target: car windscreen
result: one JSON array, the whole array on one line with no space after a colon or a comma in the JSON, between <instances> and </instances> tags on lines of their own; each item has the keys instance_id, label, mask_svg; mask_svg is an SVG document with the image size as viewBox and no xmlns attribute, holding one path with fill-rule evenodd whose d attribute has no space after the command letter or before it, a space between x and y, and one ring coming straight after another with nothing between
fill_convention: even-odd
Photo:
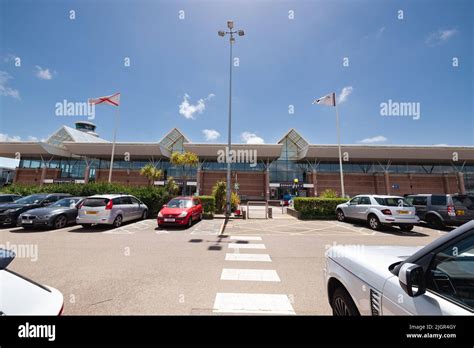
<instances>
[{"instance_id":1,"label":"car windscreen","mask_svg":"<svg viewBox=\"0 0 474 348\"><path fill-rule=\"evenodd\" d=\"M173 199L168 203L167 207L170 208L188 208L192 207L192 201L189 199L179 199L175 198L177 199Z\"/></svg>"},{"instance_id":2,"label":"car windscreen","mask_svg":"<svg viewBox=\"0 0 474 348\"><path fill-rule=\"evenodd\" d=\"M453 203L456 205L461 205L465 207L470 210L474 210L474 196L470 195L466 195L468 196L453 196Z\"/></svg>"},{"instance_id":3,"label":"car windscreen","mask_svg":"<svg viewBox=\"0 0 474 348\"><path fill-rule=\"evenodd\" d=\"M84 202L82 206L89 207L105 207L109 201L109 199L105 198L87 198Z\"/></svg>"},{"instance_id":4,"label":"car windscreen","mask_svg":"<svg viewBox=\"0 0 474 348\"><path fill-rule=\"evenodd\" d=\"M373 198L381 205L386 206L390 206L394 207L398 206L403 207L409 207L413 206L404 198L400 197L388 197L384 198L378 197Z\"/></svg>"},{"instance_id":5,"label":"car windscreen","mask_svg":"<svg viewBox=\"0 0 474 348\"><path fill-rule=\"evenodd\" d=\"M34 204L42 202L46 197L45 195L31 195L26 197L18 199L13 203L24 204Z\"/></svg>"},{"instance_id":6,"label":"car windscreen","mask_svg":"<svg viewBox=\"0 0 474 348\"><path fill-rule=\"evenodd\" d=\"M73 207L79 202L80 198L65 198L58 201L51 205L49 206L52 207Z\"/></svg>"}]
</instances>

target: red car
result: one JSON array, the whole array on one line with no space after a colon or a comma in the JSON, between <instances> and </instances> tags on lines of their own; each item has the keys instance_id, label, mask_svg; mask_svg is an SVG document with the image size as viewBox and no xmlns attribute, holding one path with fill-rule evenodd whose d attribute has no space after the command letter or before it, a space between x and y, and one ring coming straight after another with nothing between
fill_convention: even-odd
<instances>
[{"instance_id":1,"label":"red car","mask_svg":"<svg viewBox=\"0 0 474 348\"><path fill-rule=\"evenodd\" d=\"M170 200L168 204L163 206L157 217L158 227L169 225L182 226L192 226L193 221L202 220L203 210L201 202L197 197L177 197Z\"/></svg>"}]
</instances>

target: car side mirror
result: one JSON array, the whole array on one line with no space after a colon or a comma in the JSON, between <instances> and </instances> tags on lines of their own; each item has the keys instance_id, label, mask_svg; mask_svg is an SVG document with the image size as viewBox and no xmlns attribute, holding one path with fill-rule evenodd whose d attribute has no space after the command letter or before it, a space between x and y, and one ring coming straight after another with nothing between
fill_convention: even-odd
<instances>
[{"instance_id":1,"label":"car side mirror","mask_svg":"<svg viewBox=\"0 0 474 348\"><path fill-rule=\"evenodd\" d=\"M398 277L399 277L399 282L403 290L411 297L416 297L421 295L425 293L426 289L425 279L424 274L423 267L415 264L409 263L404 263L400 269Z\"/></svg>"},{"instance_id":2,"label":"car side mirror","mask_svg":"<svg viewBox=\"0 0 474 348\"><path fill-rule=\"evenodd\" d=\"M51 202L49 201L44 201L44 203L43 201L41 205L43 206L47 206L51 204Z\"/></svg>"},{"instance_id":3,"label":"car side mirror","mask_svg":"<svg viewBox=\"0 0 474 348\"><path fill-rule=\"evenodd\" d=\"M165 204L161 207L166 208L167 206L167 204Z\"/></svg>"}]
</instances>

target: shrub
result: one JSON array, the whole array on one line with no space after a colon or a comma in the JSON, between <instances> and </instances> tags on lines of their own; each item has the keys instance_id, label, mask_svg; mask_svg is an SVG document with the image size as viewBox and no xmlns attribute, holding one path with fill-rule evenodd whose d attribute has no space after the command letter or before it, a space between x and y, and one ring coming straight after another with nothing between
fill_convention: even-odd
<instances>
[{"instance_id":1,"label":"shrub","mask_svg":"<svg viewBox=\"0 0 474 348\"><path fill-rule=\"evenodd\" d=\"M241 202L239 195L235 192L231 192L231 211L234 212L238 207Z\"/></svg>"},{"instance_id":2,"label":"shrub","mask_svg":"<svg viewBox=\"0 0 474 348\"><path fill-rule=\"evenodd\" d=\"M50 184L41 186L31 185L10 185L1 189L1 193L13 193L20 194L24 196L36 193L68 193L74 196L90 196L95 194L120 193L130 194L135 196L148 206L149 210L148 213L152 215L156 215L163 205L167 203L171 197L167 190L161 187L138 187L119 184L100 183L78 184L69 184Z\"/></svg>"},{"instance_id":3,"label":"shrub","mask_svg":"<svg viewBox=\"0 0 474 348\"><path fill-rule=\"evenodd\" d=\"M201 201L203 208L203 217L206 218L213 218L215 211L216 206L215 203L215 198L212 196L198 196L198 197Z\"/></svg>"},{"instance_id":4,"label":"shrub","mask_svg":"<svg viewBox=\"0 0 474 348\"><path fill-rule=\"evenodd\" d=\"M335 210L337 205L348 201L344 198L330 198L308 197L298 197L294 199L294 207L299 213L300 219L307 219L330 218L335 218Z\"/></svg>"}]
</instances>

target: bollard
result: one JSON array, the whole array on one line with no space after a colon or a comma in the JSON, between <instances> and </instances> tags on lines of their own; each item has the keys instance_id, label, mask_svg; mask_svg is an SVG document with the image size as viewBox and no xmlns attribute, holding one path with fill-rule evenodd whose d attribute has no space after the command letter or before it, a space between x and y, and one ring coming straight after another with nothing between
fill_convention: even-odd
<instances>
[{"instance_id":1,"label":"bollard","mask_svg":"<svg viewBox=\"0 0 474 348\"><path fill-rule=\"evenodd\" d=\"M268 209L268 218L271 219L273 218L272 213L272 209L270 206Z\"/></svg>"},{"instance_id":2,"label":"bollard","mask_svg":"<svg viewBox=\"0 0 474 348\"><path fill-rule=\"evenodd\" d=\"M242 212L242 216L245 221L247 218L247 213L244 209Z\"/></svg>"}]
</instances>

